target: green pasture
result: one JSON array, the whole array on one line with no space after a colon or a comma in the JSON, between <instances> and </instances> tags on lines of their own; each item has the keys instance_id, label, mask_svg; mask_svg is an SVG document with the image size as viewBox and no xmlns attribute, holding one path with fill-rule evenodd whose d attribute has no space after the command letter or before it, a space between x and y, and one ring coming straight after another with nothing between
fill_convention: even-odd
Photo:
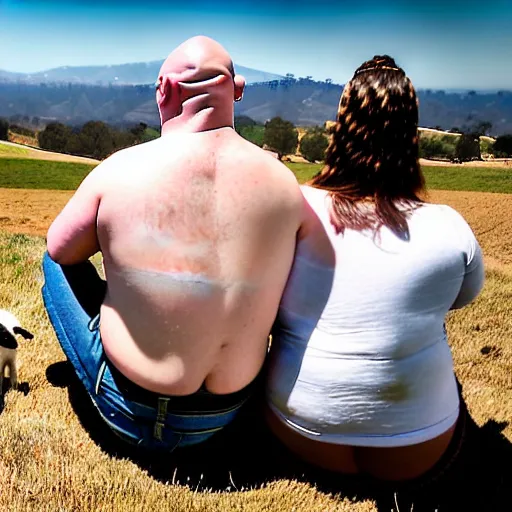
<instances>
[{"instance_id":1,"label":"green pasture","mask_svg":"<svg viewBox=\"0 0 512 512\"><path fill-rule=\"evenodd\" d=\"M76 189L85 176L93 169L94 165L80 163L62 162L17 158L1 158L0 163L0 187L5 188L72 190ZM428 189L512 193L512 168L498 167L484 167L456 166L449 167L435 166L424 166L423 170L426 180ZM320 164L297 163L285 163L292 170L300 183L304 183L317 173L321 168Z\"/></svg>"}]
</instances>

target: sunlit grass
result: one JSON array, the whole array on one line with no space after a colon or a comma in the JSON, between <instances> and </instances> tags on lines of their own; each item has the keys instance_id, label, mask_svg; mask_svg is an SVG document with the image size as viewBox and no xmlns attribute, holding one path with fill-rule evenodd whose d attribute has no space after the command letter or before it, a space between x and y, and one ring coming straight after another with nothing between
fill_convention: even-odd
<instances>
[{"instance_id":1,"label":"sunlit grass","mask_svg":"<svg viewBox=\"0 0 512 512\"><path fill-rule=\"evenodd\" d=\"M501 193L512 193L512 168L498 167L435 166L423 166L422 168L428 189L439 190L475 191ZM304 183L313 177L323 166L319 164L295 163L285 163L294 173L300 183Z\"/></svg>"},{"instance_id":2,"label":"sunlit grass","mask_svg":"<svg viewBox=\"0 0 512 512\"><path fill-rule=\"evenodd\" d=\"M96 165L90 164L67 162L62 162L17 158L1 158L0 163L0 188L48 189L63 190L75 190L83 179ZM428 188L436 190L453 190L512 193L512 169L497 167L470 167L462 166L458 167L424 166L423 168ZM301 184L311 179L323 166L319 164L299 163L285 163L293 172Z\"/></svg>"},{"instance_id":3,"label":"sunlit grass","mask_svg":"<svg viewBox=\"0 0 512 512\"><path fill-rule=\"evenodd\" d=\"M27 156L30 154L30 150L19 146L15 146L4 144L0 142L0 157L19 156ZM1 167L1 161L0 164Z\"/></svg>"},{"instance_id":4,"label":"sunlit grass","mask_svg":"<svg viewBox=\"0 0 512 512\"><path fill-rule=\"evenodd\" d=\"M95 166L81 163L62 162L47 160L28 159L18 158L2 158L0 161L0 188L46 189L57 190L75 190L84 178Z\"/></svg>"}]
</instances>

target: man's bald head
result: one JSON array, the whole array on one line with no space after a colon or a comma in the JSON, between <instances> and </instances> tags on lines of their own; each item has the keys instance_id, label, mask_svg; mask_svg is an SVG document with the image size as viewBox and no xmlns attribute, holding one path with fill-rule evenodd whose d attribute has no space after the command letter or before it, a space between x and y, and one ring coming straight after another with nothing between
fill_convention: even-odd
<instances>
[{"instance_id":1,"label":"man's bald head","mask_svg":"<svg viewBox=\"0 0 512 512\"><path fill-rule=\"evenodd\" d=\"M226 50L216 41L205 36L197 36L187 40L175 49L167 58L164 62L160 70L159 77L171 72L184 80L182 81L188 81L195 75L212 73L234 75L234 70L232 61Z\"/></svg>"},{"instance_id":2,"label":"man's bald head","mask_svg":"<svg viewBox=\"0 0 512 512\"><path fill-rule=\"evenodd\" d=\"M186 103L192 103L194 98L210 96L211 107L228 109L233 108L233 101L239 101L242 97L245 81L243 77L235 75L233 63L229 54L218 42L205 36L196 36L184 42L173 51L164 62L160 70L157 82L157 101L163 124L166 119L171 119L183 113Z\"/></svg>"}]
</instances>

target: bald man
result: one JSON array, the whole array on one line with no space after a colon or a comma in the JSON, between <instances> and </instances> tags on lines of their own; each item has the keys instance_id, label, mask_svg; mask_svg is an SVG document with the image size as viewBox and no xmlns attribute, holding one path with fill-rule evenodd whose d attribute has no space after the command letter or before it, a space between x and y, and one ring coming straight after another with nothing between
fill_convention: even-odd
<instances>
[{"instance_id":1,"label":"bald man","mask_svg":"<svg viewBox=\"0 0 512 512\"><path fill-rule=\"evenodd\" d=\"M232 61L222 46L207 37L195 37L180 45L164 62L155 85L162 130L162 138L117 152L100 164L89 174L47 232L47 251L43 263L45 282L42 293L48 313L62 347L104 420L121 438L143 447L171 449L201 442L230 423L254 389L267 353L268 337L293 260L297 234L304 222L304 200L293 174L272 156L239 136L233 128L234 102L242 98L245 79L235 74ZM88 259L98 251L102 253L106 285Z\"/></svg>"}]
</instances>

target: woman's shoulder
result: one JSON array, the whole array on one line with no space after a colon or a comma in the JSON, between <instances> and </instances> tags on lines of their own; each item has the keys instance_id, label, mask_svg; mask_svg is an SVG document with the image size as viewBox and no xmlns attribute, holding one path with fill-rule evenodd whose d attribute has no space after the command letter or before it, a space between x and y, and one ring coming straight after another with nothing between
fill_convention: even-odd
<instances>
[{"instance_id":1,"label":"woman's shoulder","mask_svg":"<svg viewBox=\"0 0 512 512\"><path fill-rule=\"evenodd\" d=\"M452 241L457 241L465 252L473 253L477 250L478 242L474 233L470 225L463 215L455 209L447 205L443 204L425 203L422 207L417 210L417 214L426 216L432 228L436 230L439 234L442 232L451 237Z\"/></svg>"},{"instance_id":2,"label":"woman's shoulder","mask_svg":"<svg viewBox=\"0 0 512 512\"><path fill-rule=\"evenodd\" d=\"M447 222L451 225L454 224L458 225L462 224L464 225L468 225L467 221L464 219L463 215L453 208L448 205L444 204L430 203L423 203L420 208L416 210L420 215L428 215L436 218L436 220L442 220Z\"/></svg>"}]
</instances>

